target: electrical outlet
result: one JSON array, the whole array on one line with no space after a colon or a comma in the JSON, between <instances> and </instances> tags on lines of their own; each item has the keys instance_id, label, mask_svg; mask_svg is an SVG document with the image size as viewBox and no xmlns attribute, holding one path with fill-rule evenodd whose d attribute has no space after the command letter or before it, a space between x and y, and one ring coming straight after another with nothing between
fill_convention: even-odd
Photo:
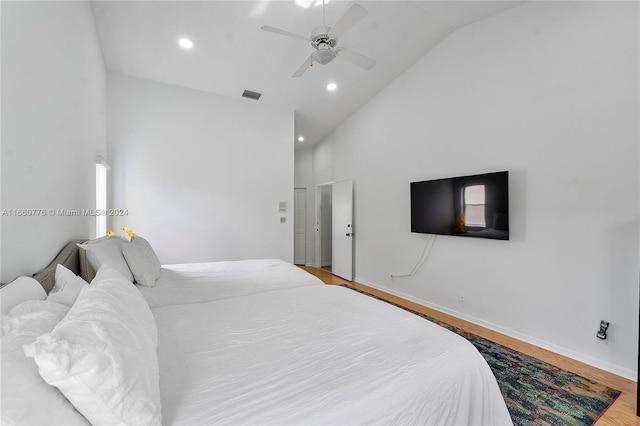
<instances>
[{"instance_id":1,"label":"electrical outlet","mask_svg":"<svg viewBox=\"0 0 640 426\"><path fill-rule=\"evenodd\" d=\"M462 303L466 302L465 301L465 296L464 292L460 291L458 295L458 301Z\"/></svg>"}]
</instances>

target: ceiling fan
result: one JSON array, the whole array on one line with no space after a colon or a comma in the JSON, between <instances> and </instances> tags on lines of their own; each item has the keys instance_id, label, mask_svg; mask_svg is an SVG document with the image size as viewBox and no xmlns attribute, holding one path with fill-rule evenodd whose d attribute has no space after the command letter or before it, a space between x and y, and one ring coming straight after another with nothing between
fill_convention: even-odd
<instances>
[{"instance_id":1,"label":"ceiling fan","mask_svg":"<svg viewBox=\"0 0 640 426\"><path fill-rule=\"evenodd\" d=\"M261 26L262 30L271 32L293 38L300 39L310 42L311 46L315 49L311 55L305 60L292 77L299 77L303 75L305 71L315 63L324 64L331 62L334 58L339 57L368 70L372 68L376 63L376 61L351 50L340 47L336 47L339 38L366 16L368 12L361 6L357 4L352 5L333 27L325 26L325 5L323 0L323 25L313 29L309 37L302 36L288 31L268 26Z\"/></svg>"}]
</instances>

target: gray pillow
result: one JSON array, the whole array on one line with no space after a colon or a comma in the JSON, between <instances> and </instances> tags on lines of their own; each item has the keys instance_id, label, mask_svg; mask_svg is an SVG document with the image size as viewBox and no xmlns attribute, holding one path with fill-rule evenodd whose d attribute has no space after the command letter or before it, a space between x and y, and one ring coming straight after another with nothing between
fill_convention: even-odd
<instances>
[{"instance_id":1,"label":"gray pillow","mask_svg":"<svg viewBox=\"0 0 640 426\"><path fill-rule=\"evenodd\" d=\"M79 246L79 252L80 271L80 275L83 279L89 283L92 281L96 274L96 271L89 264L87 257L87 253L85 249Z\"/></svg>"},{"instance_id":2,"label":"gray pillow","mask_svg":"<svg viewBox=\"0 0 640 426\"><path fill-rule=\"evenodd\" d=\"M133 276L125 259L122 252L123 247L126 243L122 238L115 236L103 237L89 241L83 244L78 244L78 246L86 251L86 258L91 268L95 271L99 270L100 266L107 264L118 271L128 281L133 282Z\"/></svg>"},{"instance_id":3,"label":"gray pillow","mask_svg":"<svg viewBox=\"0 0 640 426\"><path fill-rule=\"evenodd\" d=\"M138 236L134 236L130 243L124 243L122 251L125 259L137 283L142 286L151 287L155 286L156 281L160 275L161 264L155 252L147 240Z\"/></svg>"}]
</instances>

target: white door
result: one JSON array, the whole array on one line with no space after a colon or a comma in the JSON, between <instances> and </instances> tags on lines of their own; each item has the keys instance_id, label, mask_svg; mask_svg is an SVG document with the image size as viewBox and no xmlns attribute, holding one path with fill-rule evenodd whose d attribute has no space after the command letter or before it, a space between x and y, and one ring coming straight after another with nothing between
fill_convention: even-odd
<instances>
[{"instance_id":1,"label":"white door","mask_svg":"<svg viewBox=\"0 0 640 426\"><path fill-rule=\"evenodd\" d=\"M306 264L306 188L296 188L294 194L294 264Z\"/></svg>"},{"instance_id":2,"label":"white door","mask_svg":"<svg viewBox=\"0 0 640 426\"><path fill-rule=\"evenodd\" d=\"M332 273L350 281L353 279L353 236L354 232L353 223L353 181L334 182L332 190L333 194L332 201Z\"/></svg>"}]
</instances>

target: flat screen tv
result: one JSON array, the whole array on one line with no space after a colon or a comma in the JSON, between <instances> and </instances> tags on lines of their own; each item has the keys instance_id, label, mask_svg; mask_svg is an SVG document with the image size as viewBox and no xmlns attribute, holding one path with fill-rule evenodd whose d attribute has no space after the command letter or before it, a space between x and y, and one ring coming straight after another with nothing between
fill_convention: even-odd
<instances>
[{"instance_id":1,"label":"flat screen tv","mask_svg":"<svg viewBox=\"0 0 640 426\"><path fill-rule=\"evenodd\" d=\"M509 222L508 171L415 182L410 183L411 203L411 232L444 235L485 238L503 240L509 240Z\"/></svg>"}]
</instances>

